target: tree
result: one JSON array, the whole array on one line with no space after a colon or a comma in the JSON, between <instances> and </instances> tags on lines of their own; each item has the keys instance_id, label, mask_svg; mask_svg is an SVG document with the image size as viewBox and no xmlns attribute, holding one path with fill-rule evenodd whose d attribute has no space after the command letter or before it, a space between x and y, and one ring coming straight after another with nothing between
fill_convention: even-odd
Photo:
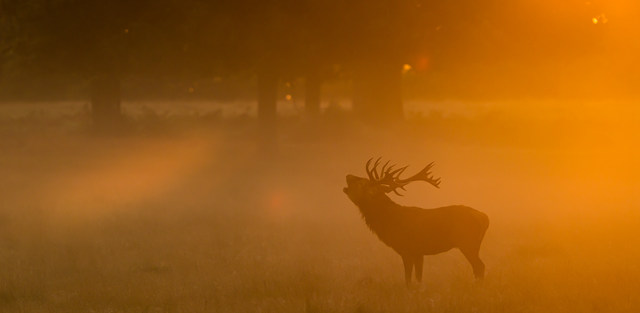
<instances>
[{"instance_id":1,"label":"tree","mask_svg":"<svg viewBox=\"0 0 640 313\"><path fill-rule=\"evenodd\" d=\"M35 33L35 29L31 23L38 8L38 3L34 1L0 0L0 94L1 98L13 97L17 91L17 87L14 81L24 81L25 69L32 66L34 42L30 39Z\"/></svg>"},{"instance_id":2,"label":"tree","mask_svg":"<svg viewBox=\"0 0 640 313\"><path fill-rule=\"evenodd\" d=\"M89 94L92 116L97 126L107 127L122 120L122 81L127 78L138 76L154 76L163 71L175 73L182 70L180 63L187 66L187 41L189 37L184 34L189 30L188 13L184 3L172 0L157 1L143 0L134 2L122 0L107 1L89 0L38 0L38 9L33 20L36 29L34 38L35 46L35 58L40 72L71 76L89 84Z\"/></svg>"},{"instance_id":3,"label":"tree","mask_svg":"<svg viewBox=\"0 0 640 313\"><path fill-rule=\"evenodd\" d=\"M353 103L355 111L366 120L380 124L401 120L403 116L402 89L402 72L403 64L407 63L419 54L430 31L425 27L425 16L428 12L423 7L421 1L397 0L385 0L372 2L359 0L333 1L331 7L325 10L328 20L333 22L322 37L325 46L335 47L339 52L332 58L352 73L353 83Z\"/></svg>"}]
</instances>

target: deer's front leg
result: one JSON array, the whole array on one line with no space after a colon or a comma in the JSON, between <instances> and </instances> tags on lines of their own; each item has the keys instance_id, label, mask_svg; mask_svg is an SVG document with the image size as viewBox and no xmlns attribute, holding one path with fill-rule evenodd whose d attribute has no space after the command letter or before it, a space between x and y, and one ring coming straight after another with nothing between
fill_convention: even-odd
<instances>
[{"instance_id":1,"label":"deer's front leg","mask_svg":"<svg viewBox=\"0 0 640 313\"><path fill-rule=\"evenodd\" d=\"M424 259L423 255L419 255L414 257L415 259L415 274L417 282L420 283L422 282L423 264Z\"/></svg>"},{"instance_id":2,"label":"deer's front leg","mask_svg":"<svg viewBox=\"0 0 640 313\"><path fill-rule=\"evenodd\" d=\"M412 256L406 255L402 255L403 265L404 263L405 275L405 280L407 287L410 287L412 272L414 265L415 258Z\"/></svg>"}]
</instances>

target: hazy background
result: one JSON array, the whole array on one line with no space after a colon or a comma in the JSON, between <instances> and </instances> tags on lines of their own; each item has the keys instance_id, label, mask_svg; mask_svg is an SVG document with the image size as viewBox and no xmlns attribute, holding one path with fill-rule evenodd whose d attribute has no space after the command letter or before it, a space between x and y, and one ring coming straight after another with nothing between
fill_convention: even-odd
<instances>
[{"instance_id":1,"label":"hazy background","mask_svg":"<svg viewBox=\"0 0 640 313\"><path fill-rule=\"evenodd\" d=\"M339 112L312 126L295 117L281 119L280 148L271 156L261 156L254 141L255 124L244 117L211 118L182 114L136 117L137 131L114 137L89 135L79 127L90 120L83 114L36 110L22 118L2 117L1 236L0 304L6 312L78 311L115 312L318 311L355 312L542 311L635 312L640 305L635 296L639 286L638 174L637 121L633 106L618 104L623 116L582 115L581 119L545 114L520 119L508 110L465 102L458 113L427 114L393 130L379 130L354 121L348 112ZM367 230L356 208L341 191L346 173L364 175L364 160L378 154L417 168L435 160L434 173L444 179L440 190L418 183L409 187L405 197L394 197L399 203L427 207L464 203L487 213L492 221L480 254L488 265L485 283L474 285L470 268L458 250L426 258L425 282L421 291L407 291L403 284L401 259Z\"/></svg>"},{"instance_id":2,"label":"hazy background","mask_svg":"<svg viewBox=\"0 0 640 313\"><path fill-rule=\"evenodd\" d=\"M0 0L0 288L0 312L637 312L640 308L640 210L640 108L638 104L638 5L632 0L598 1L415 1L393 0L365 1L254 1L158 0L152 1ZM410 185L404 197L391 197L400 204L427 208L455 204L469 205L489 215L491 223L479 254L487 265L486 281L475 284L469 265L458 250L426 258L423 286L405 288L400 257L371 234L342 190L347 173L363 176L366 159L380 156L417 170L434 160L433 174L443 178L440 190L421 182Z\"/></svg>"}]
</instances>

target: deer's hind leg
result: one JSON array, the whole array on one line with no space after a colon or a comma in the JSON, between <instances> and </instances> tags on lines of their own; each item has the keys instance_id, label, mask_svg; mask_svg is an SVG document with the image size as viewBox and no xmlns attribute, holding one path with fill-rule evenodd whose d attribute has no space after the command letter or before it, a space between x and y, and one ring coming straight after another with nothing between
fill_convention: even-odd
<instances>
[{"instance_id":1,"label":"deer's hind leg","mask_svg":"<svg viewBox=\"0 0 640 313\"><path fill-rule=\"evenodd\" d=\"M414 265L415 260L413 256L406 255L402 255L403 265L404 263L405 275L405 280L407 287L409 287L411 282L411 278L412 272Z\"/></svg>"},{"instance_id":2,"label":"deer's hind leg","mask_svg":"<svg viewBox=\"0 0 640 313\"><path fill-rule=\"evenodd\" d=\"M479 244L475 247L461 247L460 249L464 256L468 260L472 267L474 275L477 280L481 280L484 278L485 266L483 262L479 256Z\"/></svg>"}]
</instances>

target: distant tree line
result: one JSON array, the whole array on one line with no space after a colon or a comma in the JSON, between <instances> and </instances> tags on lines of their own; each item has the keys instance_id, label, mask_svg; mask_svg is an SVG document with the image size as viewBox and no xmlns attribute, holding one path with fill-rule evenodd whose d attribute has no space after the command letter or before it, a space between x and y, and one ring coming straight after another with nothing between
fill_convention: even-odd
<instances>
[{"instance_id":1,"label":"distant tree line","mask_svg":"<svg viewBox=\"0 0 640 313\"><path fill-rule=\"evenodd\" d=\"M606 6L598 1L541 6L538 1L470 0L233 0L1 0L0 8L0 85L28 77L33 82L40 78L49 81L52 89L74 84L84 86L91 104L92 114L97 123L110 123L121 118L122 84L123 80L157 84L162 81L219 80L235 77L246 80L255 79L259 118L267 125L275 122L279 82L301 77L305 83L305 112L311 116L319 114L323 83L336 77L346 77L352 81L354 112L375 123L402 119L403 70L415 72L414 81L436 95L435 86L446 86L456 93L457 80L464 81L504 76L497 84L526 93L526 88L543 88L548 71L537 72L536 68L568 64L570 60L604 53L606 31L593 25ZM521 75L528 72L534 73L529 77ZM510 85L515 80L523 83Z\"/></svg>"}]
</instances>

